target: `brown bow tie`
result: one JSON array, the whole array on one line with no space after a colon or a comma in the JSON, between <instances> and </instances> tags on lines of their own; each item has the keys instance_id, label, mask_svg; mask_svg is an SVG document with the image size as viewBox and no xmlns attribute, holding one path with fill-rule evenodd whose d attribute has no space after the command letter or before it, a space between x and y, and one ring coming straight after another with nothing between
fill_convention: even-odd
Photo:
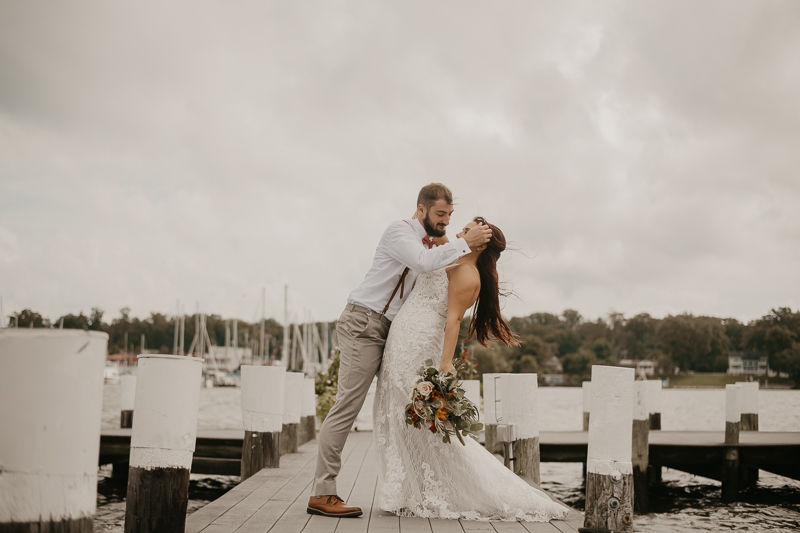
<instances>
[{"instance_id":1,"label":"brown bow tie","mask_svg":"<svg viewBox=\"0 0 800 533\"><path fill-rule=\"evenodd\" d=\"M426 236L422 239L422 243L427 246L428 249L432 248L436 244L435 240L427 235L424 235Z\"/></svg>"}]
</instances>

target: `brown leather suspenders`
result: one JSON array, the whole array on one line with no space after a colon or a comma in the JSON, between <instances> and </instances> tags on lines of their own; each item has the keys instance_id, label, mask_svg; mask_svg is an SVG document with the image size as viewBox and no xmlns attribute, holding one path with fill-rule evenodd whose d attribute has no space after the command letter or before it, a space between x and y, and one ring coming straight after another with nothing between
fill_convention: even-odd
<instances>
[{"instance_id":1,"label":"brown leather suspenders","mask_svg":"<svg viewBox=\"0 0 800 533\"><path fill-rule=\"evenodd\" d=\"M381 314L384 315L388 310L390 305L398 290L400 290L400 298L403 299L404 287L404 282L405 278L409 271L409 267L405 267L403 272L397 285L391 295L388 301Z\"/></svg>"},{"instance_id":2,"label":"brown leather suspenders","mask_svg":"<svg viewBox=\"0 0 800 533\"><path fill-rule=\"evenodd\" d=\"M400 299L404 298L403 297L404 291L404 281L409 271L409 267L405 267L404 271L403 271L399 281L382 312L381 315L385 315L388 310L390 305L398 290L400 290ZM405 222L411 226L411 224L406 220Z\"/></svg>"}]
</instances>

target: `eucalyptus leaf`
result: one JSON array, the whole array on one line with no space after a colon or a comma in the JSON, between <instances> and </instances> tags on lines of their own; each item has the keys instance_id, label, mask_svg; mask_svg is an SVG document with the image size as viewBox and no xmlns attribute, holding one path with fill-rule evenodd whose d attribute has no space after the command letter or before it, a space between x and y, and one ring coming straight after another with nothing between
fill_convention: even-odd
<instances>
[{"instance_id":1,"label":"eucalyptus leaf","mask_svg":"<svg viewBox=\"0 0 800 533\"><path fill-rule=\"evenodd\" d=\"M429 367L432 367L433 365L433 361L431 359L427 359L425 362L425 365Z\"/></svg>"}]
</instances>

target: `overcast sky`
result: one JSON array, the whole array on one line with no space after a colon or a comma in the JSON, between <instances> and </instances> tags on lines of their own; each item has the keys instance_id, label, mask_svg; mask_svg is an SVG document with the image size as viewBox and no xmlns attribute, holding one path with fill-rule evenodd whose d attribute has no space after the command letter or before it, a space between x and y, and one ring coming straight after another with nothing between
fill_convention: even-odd
<instances>
[{"instance_id":1,"label":"overcast sky","mask_svg":"<svg viewBox=\"0 0 800 533\"><path fill-rule=\"evenodd\" d=\"M379 237L390 221L412 215L420 187L434 180L446 183L458 198L450 235L478 213L501 228L520 252L503 254L501 276L519 296L506 302L506 315L576 308L588 319L614 312L662 315L686 312L753 319L778 306L800 307L800 1L454 2L274 2L254 2L0 3L0 293L6 313L29 307L51 318L100 306L112 319L124 305L141 318L153 311L172 313L179 298L189 313L199 309L251 321L258 317L262 286L267 290L266 315L283 321L283 284L289 284L292 311L332 321L367 271Z\"/></svg>"}]
</instances>

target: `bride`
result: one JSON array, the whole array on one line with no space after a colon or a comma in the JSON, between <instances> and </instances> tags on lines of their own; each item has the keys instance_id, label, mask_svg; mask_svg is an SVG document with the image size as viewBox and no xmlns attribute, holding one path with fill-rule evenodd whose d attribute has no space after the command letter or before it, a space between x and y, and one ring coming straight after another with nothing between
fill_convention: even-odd
<instances>
[{"instance_id":1,"label":"bride","mask_svg":"<svg viewBox=\"0 0 800 533\"><path fill-rule=\"evenodd\" d=\"M393 321L387 339L374 402L374 436L378 457L378 495L380 508L402 516L451 519L548 521L566 516L568 509L552 501L546 494L533 488L507 468L474 439L466 438L466 447L457 442L443 443L441 436L405 424L405 411L418 370L428 358L439 362L439 371L454 371L452 361L463 316L467 309L475 307L469 329L469 338L476 337L481 344L496 340L508 345L518 342L500 314L498 277L495 265L506 244L503 232L480 217L476 217L457 236L462 237L480 223L489 225L493 233L489 242L448 266L420 275L413 290Z\"/></svg>"}]
</instances>

